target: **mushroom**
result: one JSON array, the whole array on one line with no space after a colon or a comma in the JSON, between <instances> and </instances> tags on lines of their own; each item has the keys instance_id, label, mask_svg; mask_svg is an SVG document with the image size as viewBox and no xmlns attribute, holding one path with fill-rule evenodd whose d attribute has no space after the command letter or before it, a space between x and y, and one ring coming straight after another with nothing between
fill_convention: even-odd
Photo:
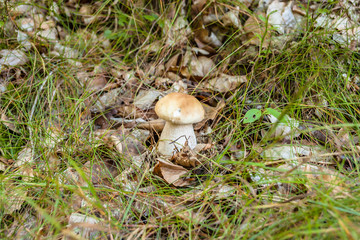
<instances>
[{"instance_id":1,"label":"mushroom","mask_svg":"<svg viewBox=\"0 0 360 240\"><path fill-rule=\"evenodd\" d=\"M159 118L164 119L166 122L159 141L158 148L159 153L166 156L170 156L174 153L175 146L181 150L187 140L188 146L193 150L197 144L196 138L192 124L199 122L204 119L204 114L205 112L200 102L194 97L187 94L174 92L167 95L158 101L155 107L155 111Z\"/></svg>"}]
</instances>

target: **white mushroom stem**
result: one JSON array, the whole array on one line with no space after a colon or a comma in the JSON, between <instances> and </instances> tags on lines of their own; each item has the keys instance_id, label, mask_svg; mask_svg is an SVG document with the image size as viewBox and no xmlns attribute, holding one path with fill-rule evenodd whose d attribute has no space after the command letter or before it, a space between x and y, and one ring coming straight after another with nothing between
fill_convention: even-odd
<instances>
[{"instance_id":1,"label":"white mushroom stem","mask_svg":"<svg viewBox=\"0 0 360 240\"><path fill-rule=\"evenodd\" d=\"M178 150L182 149L187 139L188 141L188 146L192 149L194 149L197 144L196 138L192 124L174 124L168 121L167 120L160 137L160 140L158 146L158 150L160 154L168 156L172 156L174 152L176 146Z\"/></svg>"}]
</instances>

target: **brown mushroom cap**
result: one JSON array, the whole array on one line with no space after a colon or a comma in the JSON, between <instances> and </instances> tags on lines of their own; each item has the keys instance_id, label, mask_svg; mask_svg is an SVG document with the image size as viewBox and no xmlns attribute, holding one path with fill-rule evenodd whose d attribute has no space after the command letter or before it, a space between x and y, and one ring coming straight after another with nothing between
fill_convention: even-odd
<instances>
[{"instance_id":1,"label":"brown mushroom cap","mask_svg":"<svg viewBox=\"0 0 360 240\"><path fill-rule=\"evenodd\" d=\"M158 101L155 107L155 111L159 118L169 121L175 124L190 124L199 122L204 119L204 110L200 102L194 97L190 95L182 93L178 93L174 92L167 95Z\"/></svg>"}]
</instances>

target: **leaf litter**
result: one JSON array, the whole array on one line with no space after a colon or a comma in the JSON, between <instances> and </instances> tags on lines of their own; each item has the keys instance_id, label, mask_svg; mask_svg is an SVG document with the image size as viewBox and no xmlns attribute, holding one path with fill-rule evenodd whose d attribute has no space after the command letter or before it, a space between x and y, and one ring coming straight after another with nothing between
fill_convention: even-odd
<instances>
[{"instance_id":1,"label":"leaf litter","mask_svg":"<svg viewBox=\"0 0 360 240\"><path fill-rule=\"evenodd\" d=\"M103 231L110 236L111 231L104 230L107 219L100 207L93 207L92 201L86 201L92 195L90 185L116 190L110 198L99 188L98 197L115 212L118 203L130 200L129 211L135 212L140 219L147 219L142 223L134 219L121 220L128 226L137 224L141 226L126 236L140 236L147 223L157 225L162 219L177 217L200 227L203 221L218 218L215 213L194 209L195 205L211 197L215 205L206 207L217 209L223 200L233 202L239 209L246 204L245 198L253 198L265 206L272 203L313 199L312 193L324 188L336 197L350 197L346 174L337 170L333 150L314 142L302 142L304 123L293 116L284 115L283 121L271 114L271 110L245 109L241 115L244 119L242 126L260 122L268 127L258 135L264 138L261 146L254 147L261 166L239 167L248 156L247 145L256 143L227 142L215 143L213 133L220 122L230 122L227 115L233 98L255 80L246 67L250 69L256 56L264 49L282 51L285 43L293 44L305 26L304 1L242 1L240 6L229 6L221 3L198 0L191 3L182 0L177 6L170 4L162 16L158 14L149 15L142 21L151 21L154 30L158 25L162 39L151 43L148 38L140 44L136 57L142 56L140 66L117 66L123 56L110 55L114 63L98 63L102 66L95 67L90 59L83 61L96 50L91 48L81 51L81 44L98 45L102 52L113 44L112 40L123 37L111 31L103 36L90 32L93 24L113 18L111 5L95 11L97 5L67 0L64 6L59 6L55 3L47 10L28 4L14 4L9 13L16 21L18 28L14 29L12 19L5 23L8 34L13 34L19 45L19 49L1 49L0 70L2 78L14 72L15 78L21 79L21 71L28 64L31 54L41 42L47 50L41 49L43 58L49 61L63 61L63 65L74 71L68 77L82 87L78 94L90 94L83 106L86 110L83 119L95 119L90 131L83 126L81 136L72 129L65 129L57 126L44 128L46 138L41 145L45 151L24 144L14 161L0 166L0 172L6 172L8 168L16 171L28 182L36 177L45 180L38 161L46 159L53 163L50 171L59 171L60 194L81 198L81 204L68 217L63 236L80 236L86 238L98 238ZM165 122L159 120L154 112L154 106L160 96L171 92L185 92L196 96L202 103L205 110L205 119L194 126L199 141L195 150L186 146L165 159L158 156L156 145ZM359 19L355 2L345 1L348 6L349 14L341 16L335 13L319 15L315 21L315 28L333 28L332 39L345 48L355 41L359 42L359 29L356 25ZM15 183L4 191L14 191L11 198L1 193L1 205L6 207L5 215L22 209L27 196L33 194ZM337 134L330 134L335 149L358 150L354 157L358 157L359 139L354 132L338 128ZM227 36L239 31L245 54L243 59L222 55L221 51L227 42ZM59 19L60 15L79 16L76 23L84 32L89 31L89 39L81 39L75 44L67 44L77 33L69 33ZM234 181L210 180L205 174L219 174L220 178L237 172L250 174L248 178ZM17 134L22 133L5 112L11 110L3 109L1 121L4 126ZM126 29L134 24L124 15L115 25L115 29ZM174 195L158 194L158 189L164 186L178 192ZM99 149L100 156L96 156L97 162L90 161L93 148ZM246 62L246 66L240 70L232 66L237 62ZM80 156L76 165L67 160L77 154ZM12 236L18 223L14 222L7 234ZM312 2L309 11L315 14L318 4ZM79 192L68 192L69 185L78 188ZM67 149L59 147L62 143L73 145ZM33 227L33 214L26 220ZM222 153L226 154L217 162L216 157ZM157 54L164 56L161 60L153 58ZM299 182L291 183L295 179L303 179ZM351 88L356 90L356 80ZM261 200L263 195L272 197ZM229 159L237 159L236 165ZM320 118L322 113L314 112ZM315 134L310 128L309 134Z\"/></svg>"}]
</instances>

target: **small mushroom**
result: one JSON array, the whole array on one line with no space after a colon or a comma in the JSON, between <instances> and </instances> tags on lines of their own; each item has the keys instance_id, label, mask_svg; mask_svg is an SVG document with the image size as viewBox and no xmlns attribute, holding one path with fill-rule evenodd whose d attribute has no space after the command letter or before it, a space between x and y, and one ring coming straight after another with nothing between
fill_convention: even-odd
<instances>
[{"instance_id":1,"label":"small mushroom","mask_svg":"<svg viewBox=\"0 0 360 240\"><path fill-rule=\"evenodd\" d=\"M155 111L159 118L164 119L166 122L159 141L158 148L159 153L166 156L170 156L174 153L175 145L180 151L187 141L188 146L193 150L197 144L196 138L193 127L193 123L197 123L204 119L204 110L201 103L194 97L183 93L170 93L158 101L155 107Z\"/></svg>"}]
</instances>

